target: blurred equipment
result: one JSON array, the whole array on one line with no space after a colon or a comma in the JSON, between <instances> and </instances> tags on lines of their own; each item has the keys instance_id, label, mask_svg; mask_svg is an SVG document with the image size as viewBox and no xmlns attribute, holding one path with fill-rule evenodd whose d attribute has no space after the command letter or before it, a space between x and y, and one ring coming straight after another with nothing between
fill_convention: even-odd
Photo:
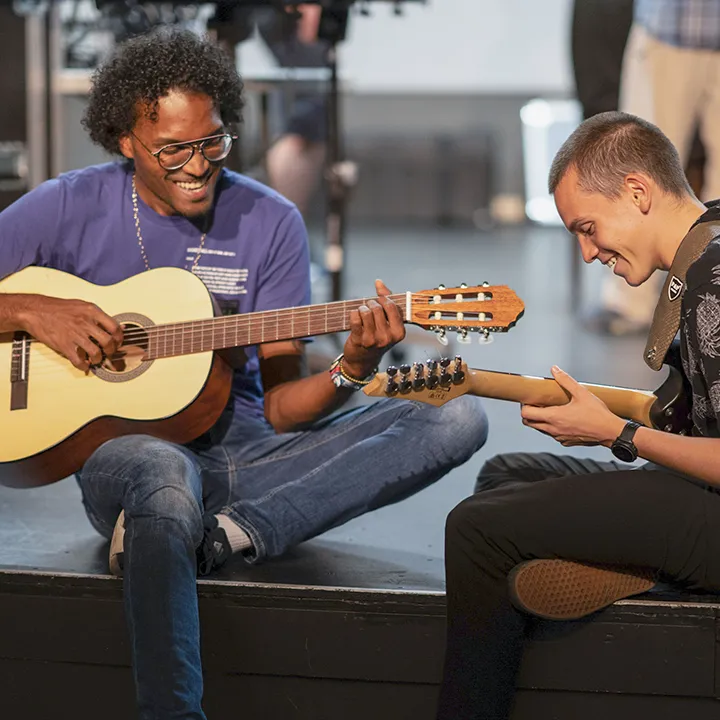
<instances>
[{"instance_id":1,"label":"blurred equipment","mask_svg":"<svg viewBox=\"0 0 720 720\"><path fill-rule=\"evenodd\" d=\"M9 69L0 74L0 95L3 100L4 107L11 111L0 113L0 210L15 201L28 188L28 145L27 141L29 132L26 93L26 89L31 90L27 64L28 34L29 30L26 20L21 16L15 14L11 5L0 4L0 62L4 68Z\"/></svg>"},{"instance_id":2,"label":"blurred equipment","mask_svg":"<svg viewBox=\"0 0 720 720\"><path fill-rule=\"evenodd\" d=\"M280 13L285 22L279 23L278 39L282 40L295 32L303 5L321 5L318 35L324 49L320 67L327 71L327 80L323 84L327 91L325 134L326 148L323 176L327 199L325 218L326 242L324 265L330 280L330 297L337 301L343 296L342 281L346 212L350 191L357 181L358 169L345 155L340 113L340 89L338 79L337 45L346 38L349 14L356 7L363 16L372 2L393 6L398 15L405 2L424 3L426 0L311 0L301 3L288 0L219 0L213 3L187 2L163 2L139 0L64 0L50 3L39 0L17 0L15 12L40 18L47 35L46 46L48 61L38 59L36 71L44 88L47 118L45 135L47 167L44 176L37 172L31 186L59 172L65 144L60 107L62 94L81 95L89 89L90 73L102 60L112 45L164 24L180 25L198 32L210 31L231 52L254 33L259 10ZM233 170L246 171L239 156L228 164ZM291 72L285 80L292 81Z\"/></svg>"}]
</instances>

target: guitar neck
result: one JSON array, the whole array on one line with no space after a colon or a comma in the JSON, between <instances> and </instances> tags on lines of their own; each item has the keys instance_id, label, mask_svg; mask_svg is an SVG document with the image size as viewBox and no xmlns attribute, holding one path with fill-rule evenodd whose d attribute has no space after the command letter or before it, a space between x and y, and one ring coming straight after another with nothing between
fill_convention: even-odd
<instances>
[{"instance_id":1,"label":"guitar neck","mask_svg":"<svg viewBox=\"0 0 720 720\"><path fill-rule=\"evenodd\" d=\"M145 356L148 360L237 347L245 347L266 343L314 336L350 330L350 312L369 302L368 298L353 300L219 317L206 320L192 321L154 326L147 329L149 343ZM398 305L403 322L407 322L410 292L388 296Z\"/></svg>"},{"instance_id":2,"label":"guitar neck","mask_svg":"<svg viewBox=\"0 0 720 720\"><path fill-rule=\"evenodd\" d=\"M530 405L546 406L567 404L570 398L566 392L553 378L541 378L500 372L481 370L469 370L467 393L494 399L507 400ZM652 392L609 386L580 383L589 391L604 402L613 413L621 417L631 419L651 427L650 410L656 398Z\"/></svg>"}]
</instances>

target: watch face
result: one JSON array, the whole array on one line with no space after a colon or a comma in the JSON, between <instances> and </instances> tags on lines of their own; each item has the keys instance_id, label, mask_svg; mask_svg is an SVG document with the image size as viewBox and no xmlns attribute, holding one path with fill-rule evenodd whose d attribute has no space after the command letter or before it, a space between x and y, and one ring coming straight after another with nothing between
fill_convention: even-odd
<instances>
[{"instance_id":1,"label":"watch face","mask_svg":"<svg viewBox=\"0 0 720 720\"><path fill-rule=\"evenodd\" d=\"M615 443L611 448L612 453L620 460L628 463L632 462L636 459L636 455L632 451L630 448L623 444Z\"/></svg>"}]
</instances>

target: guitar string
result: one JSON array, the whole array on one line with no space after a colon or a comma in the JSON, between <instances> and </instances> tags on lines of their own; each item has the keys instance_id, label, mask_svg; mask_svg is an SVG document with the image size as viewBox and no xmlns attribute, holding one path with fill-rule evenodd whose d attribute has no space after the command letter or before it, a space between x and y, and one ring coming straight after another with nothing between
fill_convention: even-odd
<instances>
[{"instance_id":1,"label":"guitar string","mask_svg":"<svg viewBox=\"0 0 720 720\"><path fill-rule=\"evenodd\" d=\"M179 341L181 345L181 352L175 353L173 346L173 352L166 354L158 354L155 352L152 359L204 352L220 348L211 348L203 349L202 345L203 337L191 337L189 333L185 333L180 335L173 335L161 339L166 351L169 344L174 344ZM267 340L261 339L257 341L250 341L243 343L232 342L228 347L241 347L254 345L260 342L270 342L278 340L282 338L277 338L272 340L268 338ZM313 335L329 334L336 331L329 331L319 328L306 335L301 336L295 335L290 336L293 338L309 337ZM22 349L13 350L13 358L20 359L22 355ZM109 358L112 361L126 357L122 354L115 354ZM186 340L190 339L190 348L185 348ZM467 321L466 326L471 327L473 323L472 321ZM497 320L491 321L477 321L480 322L493 322L497 325ZM480 324L479 327L487 327ZM199 340L200 346L196 346ZM122 347L127 347L124 343ZM255 330L260 329L256 326ZM159 350L156 346L155 351Z\"/></svg>"},{"instance_id":2,"label":"guitar string","mask_svg":"<svg viewBox=\"0 0 720 720\"><path fill-rule=\"evenodd\" d=\"M357 309L364 301L347 301L344 308L336 307L326 311L324 306L310 306L303 308L280 309L276 311L262 311L258 313L238 314L233 316L209 318L201 320L170 323L142 328L134 328L123 335L125 340L153 336L165 335L169 337L175 337L179 333L183 335L190 335L210 329L214 332L222 330L232 329L237 332L241 331L250 331L264 326L267 322L276 323L292 321L301 322L311 322L319 317L331 320L337 320L345 316L347 310ZM422 299L411 298L411 305L426 305ZM304 317L297 319L293 316L299 315L304 312L308 314ZM37 341L33 338L28 338L28 345ZM389 296L394 300L399 297L405 296ZM433 306L427 306L430 311L434 311ZM480 301L487 304L493 301Z\"/></svg>"}]
</instances>

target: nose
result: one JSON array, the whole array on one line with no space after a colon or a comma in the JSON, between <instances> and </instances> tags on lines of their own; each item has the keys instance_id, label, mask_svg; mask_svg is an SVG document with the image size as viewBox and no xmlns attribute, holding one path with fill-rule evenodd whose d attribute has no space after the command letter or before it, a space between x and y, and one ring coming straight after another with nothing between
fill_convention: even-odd
<instances>
[{"instance_id":1,"label":"nose","mask_svg":"<svg viewBox=\"0 0 720 720\"><path fill-rule=\"evenodd\" d=\"M193 156L184 167L183 170L188 174L197 177L202 177L206 175L210 163L206 159L200 150L196 147Z\"/></svg>"},{"instance_id":2,"label":"nose","mask_svg":"<svg viewBox=\"0 0 720 720\"><path fill-rule=\"evenodd\" d=\"M581 234L578 238L584 262L589 264L593 262L597 257L599 253L598 249L592 242L582 235Z\"/></svg>"}]
</instances>

